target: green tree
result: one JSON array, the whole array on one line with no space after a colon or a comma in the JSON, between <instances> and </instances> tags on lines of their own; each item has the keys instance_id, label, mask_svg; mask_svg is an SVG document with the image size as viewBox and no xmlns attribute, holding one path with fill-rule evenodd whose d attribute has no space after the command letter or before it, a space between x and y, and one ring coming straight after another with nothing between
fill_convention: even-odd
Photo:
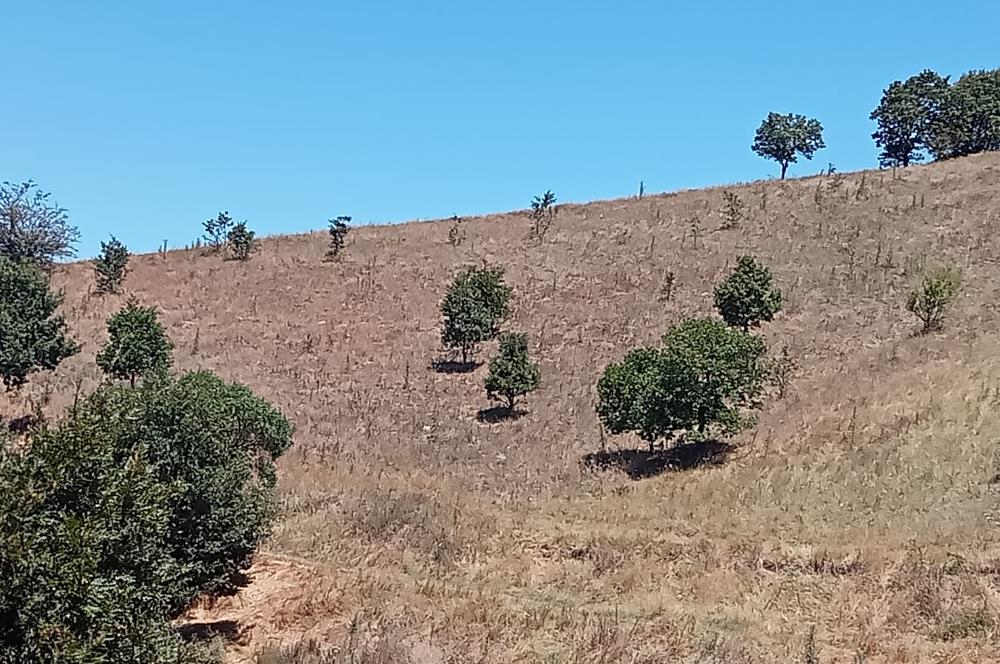
<instances>
[{"instance_id":1,"label":"green tree","mask_svg":"<svg viewBox=\"0 0 1000 664\"><path fill-rule=\"evenodd\" d=\"M932 149L936 157L940 159L959 157L986 151L1000 150L1000 69L968 72L952 85L935 128Z\"/></svg>"},{"instance_id":2,"label":"green tree","mask_svg":"<svg viewBox=\"0 0 1000 664\"><path fill-rule=\"evenodd\" d=\"M540 379L539 366L532 362L529 355L527 335L519 333L505 333L500 335L499 354L491 360L485 384L488 398L492 400L502 400L506 407L508 414L513 414L517 398L537 389Z\"/></svg>"},{"instance_id":3,"label":"green tree","mask_svg":"<svg viewBox=\"0 0 1000 664\"><path fill-rule=\"evenodd\" d=\"M111 235L109 242L101 242L101 254L94 262L97 292L103 294L119 292L127 273L127 268L130 255L126 246Z\"/></svg>"},{"instance_id":4,"label":"green tree","mask_svg":"<svg viewBox=\"0 0 1000 664\"><path fill-rule=\"evenodd\" d=\"M16 261L28 261L46 268L60 258L68 258L75 255L74 245L79 239L79 230L69 223L67 211L50 201L50 194L39 190L34 182L28 181L18 184L3 182L0 186L0 254Z\"/></svg>"},{"instance_id":5,"label":"green tree","mask_svg":"<svg viewBox=\"0 0 1000 664\"><path fill-rule=\"evenodd\" d=\"M276 515L275 462L291 443L291 426L280 413L239 384L227 384L209 373L191 373L176 381L166 376L134 388L109 382L73 407L65 421L37 433L27 445L0 445L0 644L0 664L27 662L119 662L130 664L193 662L193 655L176 637L167 623L200 595L229 593L245 581L243 574Z\"/></svg>"},{"instance_id":6,"label":"green tree","mask_svg":"<svg viewBox=\"0 0 1000 664\"><path fill-rule=\"evenodd\" d=\"M235 224L228 233L227 238L232 258L241 261L247 261L258 248L258 243L255 238L255 232L249 229L245 221Z\"/></svg>"},{"instance_id":7,"label":"green tree","mask_svg":"<svg viewBox=\"0 0 1000 664\"><path fill-rule=\"evenodd\" d=\"M7 389L22 386L33 371L54 369L60 362L78 352L78 347L68 336L64 319L55 313L62 299L51 292L47 275L36 266L0 255L0 374Z\"/></svg>"},{"instance_id":8,"label":"green tree","mask_svg":"<svg viewBox=\"0 0 1000 664\"><path fill-rule=\"evenodd\" d=\"M466 267L456 277L449 287L441 306L444 323L442 334L442 342L445 348L460 348L462 363L468 363L478 344L496 337L499 333L499 327L508 315L509 303L512 290L505 282L502 267Z\"/></svg>"},{"instance_id":9,"label":"green tree","mask_svg":"<svg viewBox=\"0 0 1000 664\"><path fill-rule=\"evenodd\" d=\"M36 434L28 445L0 446L0 644L0 664L113 662L125 664L174 664L184 647L166 622L170 601L169 588L184 572L164 543L170 522L170 487L159 480L148 449L141 444L130 450L118 446L118 432L128 424L120 419L97 419L86 405L62 425Z\"/></svg>"},{"instance_id":10,"label":"green tree","mask_svg":"<svg viewBox=\"0 0 1000 664\"><path fill-rule=\"evenodd\" d=\"M822 127L819 121L795 114L784 115L771 112L757 130L752 150L761 157L774 160L781 165L781 178L784 179L789 165L796 162L799 154L810 161L816 151L825 147L822 135Z\"/></svg>"},{"instance_id":11,"label":"green tree","mask_svg":"<svg viewBox=\"0 0 1000 664\"><path fill-rule=\"evenodd\" d=\"M927 333L941 329L946 311L959 292L961 284L960 273L955 269L948 268L939 270L924 277L920 286L909 294L906 306L907 310L915 315L923 323L922 332Z\"/></svg>"},{"instance_id":12,"label":"green tree","mask_svg":"<svg viewBox=\"0 0 1000 664\"><path fill-rule=\"evenodd\" d=\"M127 379L133 387L139 378L166 372L172 363L172 345L162 325L157 318L155 307L142 307L135 298L130 298L125 307L108 320L109 341L98 354L96 360L98 365L107 375L120 379Z\"/></svg>"},{"instance_id":13,"label":"green tree","mask_svg":"<svg viewBox=\"0 0 1000 664\"><path fill-rule=\"evenodd\" d=\"M339 216L328 221L329 246L326 255L327 260L336 260L344 248L346 243L346 238L352 217L348 216Z\"/></svg>"},{"instance_id":14,"label":"green tree","mask_svg":"<svg viewBox=\"0 0 1000 664\"><path fill-rule=\"evenodd\" d=\"M870 115L870 119L876 121L878 129L871 135L880 151L879 159L882 166L906 166L922 160L924 151L930 150L935 141L935 133L940 123L942 111L950 92L948 79L930 70L925 70L905 81L896 81L884 90L879 105Z\"/></svg>"},{"instance_id":15,"label":"green tree","mask_svg":"<svg viewBox=\"0 0 1000 664\"><path fill-rule=\"evenodd\" d=\"M772 275L769 269L759 263L752 256L743 256L739 258L737 267L715 290L715 304L727 324L741 328L745 333L752 327L758 327L761 322L769 322L780 309L782 302L782 293L772 285Z\"/></svg>"},{"instance_id":16,"label":"green tree","mask_svg":"<svg viewBox=\"0 0 1000 664\"><path fill-rule=\"evenodd\" d=\"M705 318L685 321L673 327L665 334L661 348L642 348L631 352L622 361L608 366L598 384L598 414L606 428L612 433L635 432L653 448L654 442L672 439L679 434L709 435L713 433L735 433L753 424L753 419L746 411L758 408L769 377L769 367L764 342L759 338L728 326L720 321Z\"/></svg>"},{"instance_id":17,"label":"green tree","mask_svg":"<svg viewBox=\"0 0 1000 664\"><path fill-rule=\"evenodd\" d=\"M233 227L235 222L227 210L219 213L214 219L210 219L203 222L204 233L203 237L207 246L209 251L216 252L220 251L225 245L229 234Z\"/></svg>"}]
</instances>

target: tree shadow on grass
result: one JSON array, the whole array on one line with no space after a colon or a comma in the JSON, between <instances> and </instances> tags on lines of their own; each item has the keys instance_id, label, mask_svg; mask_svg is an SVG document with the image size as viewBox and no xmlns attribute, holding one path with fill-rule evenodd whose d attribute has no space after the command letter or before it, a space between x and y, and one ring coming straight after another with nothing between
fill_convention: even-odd
<instances>
[{"instance_id":1,"label":"tree shadow on grass","mask_svg":"<svg viewBox=\"0 0 1000 664\"><path fill-rule=\"evenodd\" d=\"M511 421L516 420L524 416L526 412L518 409L510 410L505 406L499 405L478 411L476 418L480 423L491 424L497 424L506 421Z\"/></svg>"},{"instance_id":2,"label":"tree shadow on grass","mask_svg":"<svg viewBox=\"0 0 1000 664\"><path fill-rule=\"evenodd\" d=\"M235 641L240 633L239 623L234 620L218 620L220 621L197 622L182 624L175 628L178 635L186 641L190 642L211 640L212 638L219 637L227 641Z\"/></svg>"},{"instance_id":3,"label":"tree shadow on grass","mask_svg":"<svg viewBox=\"0 0 1000 664\"><path fill-rule=\"evenodd\" d=\"M32 414L28 414L8 421L7 426L9 432L14 435L22 435L27 433L39 423L36 417ZM2 420L0 420L0 424L2 424Z\"/></svg>"},{"instance_id":4,"label":"tree shadow on grass","mask_svg":"<svg viewBox=\"0 0 1000 664\"><path fill-rule=\"evenodd\" d=\"M682 444L669 449L652 451L646 450L609 450L587 454L582 457L584 467L594 470L616 469L625 472L631 479L636 480L655 476L668 471L682 471L709 465L718 465L723 464L734 447L730 444L715 440L709 440Z\"/></svg>"},{"instance_id":5,"label":"tree shadow on grass","mask_svg":"<svg viewBox=\"0 0 1000 664\"><path fill-rule=\"evenodd\" d=\"M431 362L431 367L435 372L445 374L464 374L473 372L482 364L481 362L469 361L465 362L442 358L437 358Z\"/></svg>"}]
</instances>

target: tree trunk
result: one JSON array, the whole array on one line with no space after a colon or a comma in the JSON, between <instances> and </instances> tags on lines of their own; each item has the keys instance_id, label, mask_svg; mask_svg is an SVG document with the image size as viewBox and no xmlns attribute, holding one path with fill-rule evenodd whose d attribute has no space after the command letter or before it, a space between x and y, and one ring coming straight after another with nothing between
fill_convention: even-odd
<instances>
[{"instance_id":1,"label":"tree trunk","mask_svg":"<svg viewBox=\"0 0 1000 664\"><path fill-rule=\"evenodd\" d=\"M788 162L781 162L781 179L784 180L786 176L786 172L788 167Z\"/></svg>"},{"instance_id":2,"label":"tree trunk","mask_svg":"<svg viewBox=\"0 0 1000 664\"><path fill-rule=\"evenodd\" d=\"M516 395L509 393L506 395L507 405L507 409L508 415L513 416L516 399Z\"/></svg>"},{"instance_id":3,"label":"tree trunk","mask_svg":"<svg viewBox=\"0 0 1000 664\"><path fill-rule=\"evenodd\" d=\"M461 348L462 364L468 364L468 346L467 342L463 342Z\"/></svg>"}]
</instances>

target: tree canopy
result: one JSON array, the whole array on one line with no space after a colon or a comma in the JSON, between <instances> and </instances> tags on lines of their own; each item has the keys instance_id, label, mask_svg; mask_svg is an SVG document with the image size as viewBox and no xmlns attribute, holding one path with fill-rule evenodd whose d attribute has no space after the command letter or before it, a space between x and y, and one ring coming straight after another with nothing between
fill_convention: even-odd
<instances>
[{"instance_id":1,"label":"tree canopy","mask_svg":"<svg viewBox=\"0 0 1000 664\"><path fill-rule=\"evenodd\" d=\"M98 354L96 360L98 365L108 376L129 381L133 386L139 378L152 374L165 372L172 363L172 344L158 318L155 307L142 307L135 298L130 298L125 307L108 320L109 341Z\"/></svg>"},{"instance_id":2,"label":"tree canopy","mask_svg":"<svg viewBox=\"0 0 1000 664\"><path fill-rule=\"evenodd\" d=\"M441 310L444 320L442 343L447 348L456 348L460 350L463 364L468 362L477 345L498 335L500 326L507 316L512 289L505 283L502 267L466 267L455 278L449 287L441 305Z\"/></svg>"},{"instance_id":3,"label":"tree canopy","mask_svg":"<svg viewBox=\"0 0 1000 664\"><path fill-rule=\"evenodd\" d=\"M825 147L822 135L822 127L819 121L796 114L781 114L770 112L758 129L751 149L760 156L778 162L781 167L781 178L784 179L789 165L796 162L799 155L810 160L816 151Z\"/></svg>"},{"instance_id":4,"label":"tree canopy","mask_svg":"<svg viewBox=\"0 0 1000 664\"><path fill-rule=\"evenodd\" d=\"M924 153L933 149L936 133L940 125L942 111L950 93L948 79L930 70L925 70L903 81L896 81L884 90L879 105L870 115L870 119L876 121L878 128L871 136L881 150L879 157L880 165L905 167L924 158Z\"/></svg>"},{"instance_id":5,"label":"tree canopy","mask_svg":"<svg viewBox=\"0 0 1000 664\"><path fill-rule=\"evenodd\" d=\"M769 374L764 341L709 317L684 321L667 331L660 348L642 348L631 351L622 361L608 365L598 384L598 414L606 428L612 433L634 432L651 446L658 441L674 439L678 434L709 435L713 433L737 433L753 421L746 411L758 408Z\"/></svg>"},{"instance_id":6,"label":"tree canopy","mask_svg":"<svg viewBox=\"0 0 1000 664\"><path fill-rule=\"evenodd\" d=\"M539 367L530 360L527 336L521 333L504 333L500 335L499 354L491 360L485 384L488 398L503 401L509 414L513 414L517 398L537 389L540 379Z\"/></svg>"},{"instance_id":7,"label":"tree canopy","mask_svg":"<svg viewBox=\"0 0 1000 664\"><path fill-rule=\"evenodd\" d=\"M780 309L782 302L782 293L772 285L772 276L770 270L750 256L739 257L737 268L715 290L715 304L726 323L747 331L752 327L758 327L761 322L769 322Z\"/></svg>"},{"instance_id":8,"label":"tree canopy","mask_svg":"<svg viewBox=\"0 0 1000 664\"><path fill-rule=\"evenodd\" d=\"M16 261L27 261L43 267L48 267L57 260L74 256L76 244L80 236L78 229L70 224L66 210L53 202L50 194L39 189L31 180L17 184L6 182L0 183L0 254Z\"/></svg>"}]
</instances>

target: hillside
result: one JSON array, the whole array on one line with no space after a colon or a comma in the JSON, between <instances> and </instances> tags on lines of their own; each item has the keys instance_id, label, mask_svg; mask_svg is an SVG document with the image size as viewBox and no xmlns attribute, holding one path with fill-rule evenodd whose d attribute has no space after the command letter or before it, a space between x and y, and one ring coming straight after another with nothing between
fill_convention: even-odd
<instances>
[{"instance_id":1,"label":"hillside","mask_svg":"<svg viewBox=\"0 0 1000 664\"><path fill-rule=\"evenodd\" d=\"M285 515L243 596L197 610L191 619L232 628L234 662L262 647L308 636L373 652L371 661L460 662L797 662L812 625L823 662L850 661L861 650L869 662L1000 661L996 622L1000 617L1000 547L995 459L1000 457L1000 155L992 154L908 169L767 182L562 207L542 244L526 241L530 220L522 212L467 219L461 246L448 244L449 220L353 229L343 262L323 263L324 234L271 238L247 265L182 250L136 257L126 290L162 310L180 369L205 367L250 386L285 411L296 426L296 449L283 460L281 483ZM774 350L786 346L799 365L787 395L771 401L725 462L634 481L622 472L587 472L580 459L603 448L638 448L636 439L603 436L594 413L595 383L603 367L635 345L653 342L676 320L711 311L711 290L744 252L771 266L785 295L785 310L763 331ZM437 374L429 365L439 353L439 300L458 267L485 261L505 266L517 298L510 328L527 332L542 369L542 386L527 399L527 416L498 424L479 423L476 412L490 405L482 388L485 366L470 374ZM66 289L65 314L84 351L51 375L38 375L6 411L27 412L40 401L54 415L100 379L93 356L105 337L104 322L125 298L92 296L89 264L61 268L55 284ZM963 273L963 289L940 334L919 337L904 300L927 268L955 264ZM745 217L726 231L720 214L725 190L735 191L746 205Z\"/></svg>"}]
</instances>

